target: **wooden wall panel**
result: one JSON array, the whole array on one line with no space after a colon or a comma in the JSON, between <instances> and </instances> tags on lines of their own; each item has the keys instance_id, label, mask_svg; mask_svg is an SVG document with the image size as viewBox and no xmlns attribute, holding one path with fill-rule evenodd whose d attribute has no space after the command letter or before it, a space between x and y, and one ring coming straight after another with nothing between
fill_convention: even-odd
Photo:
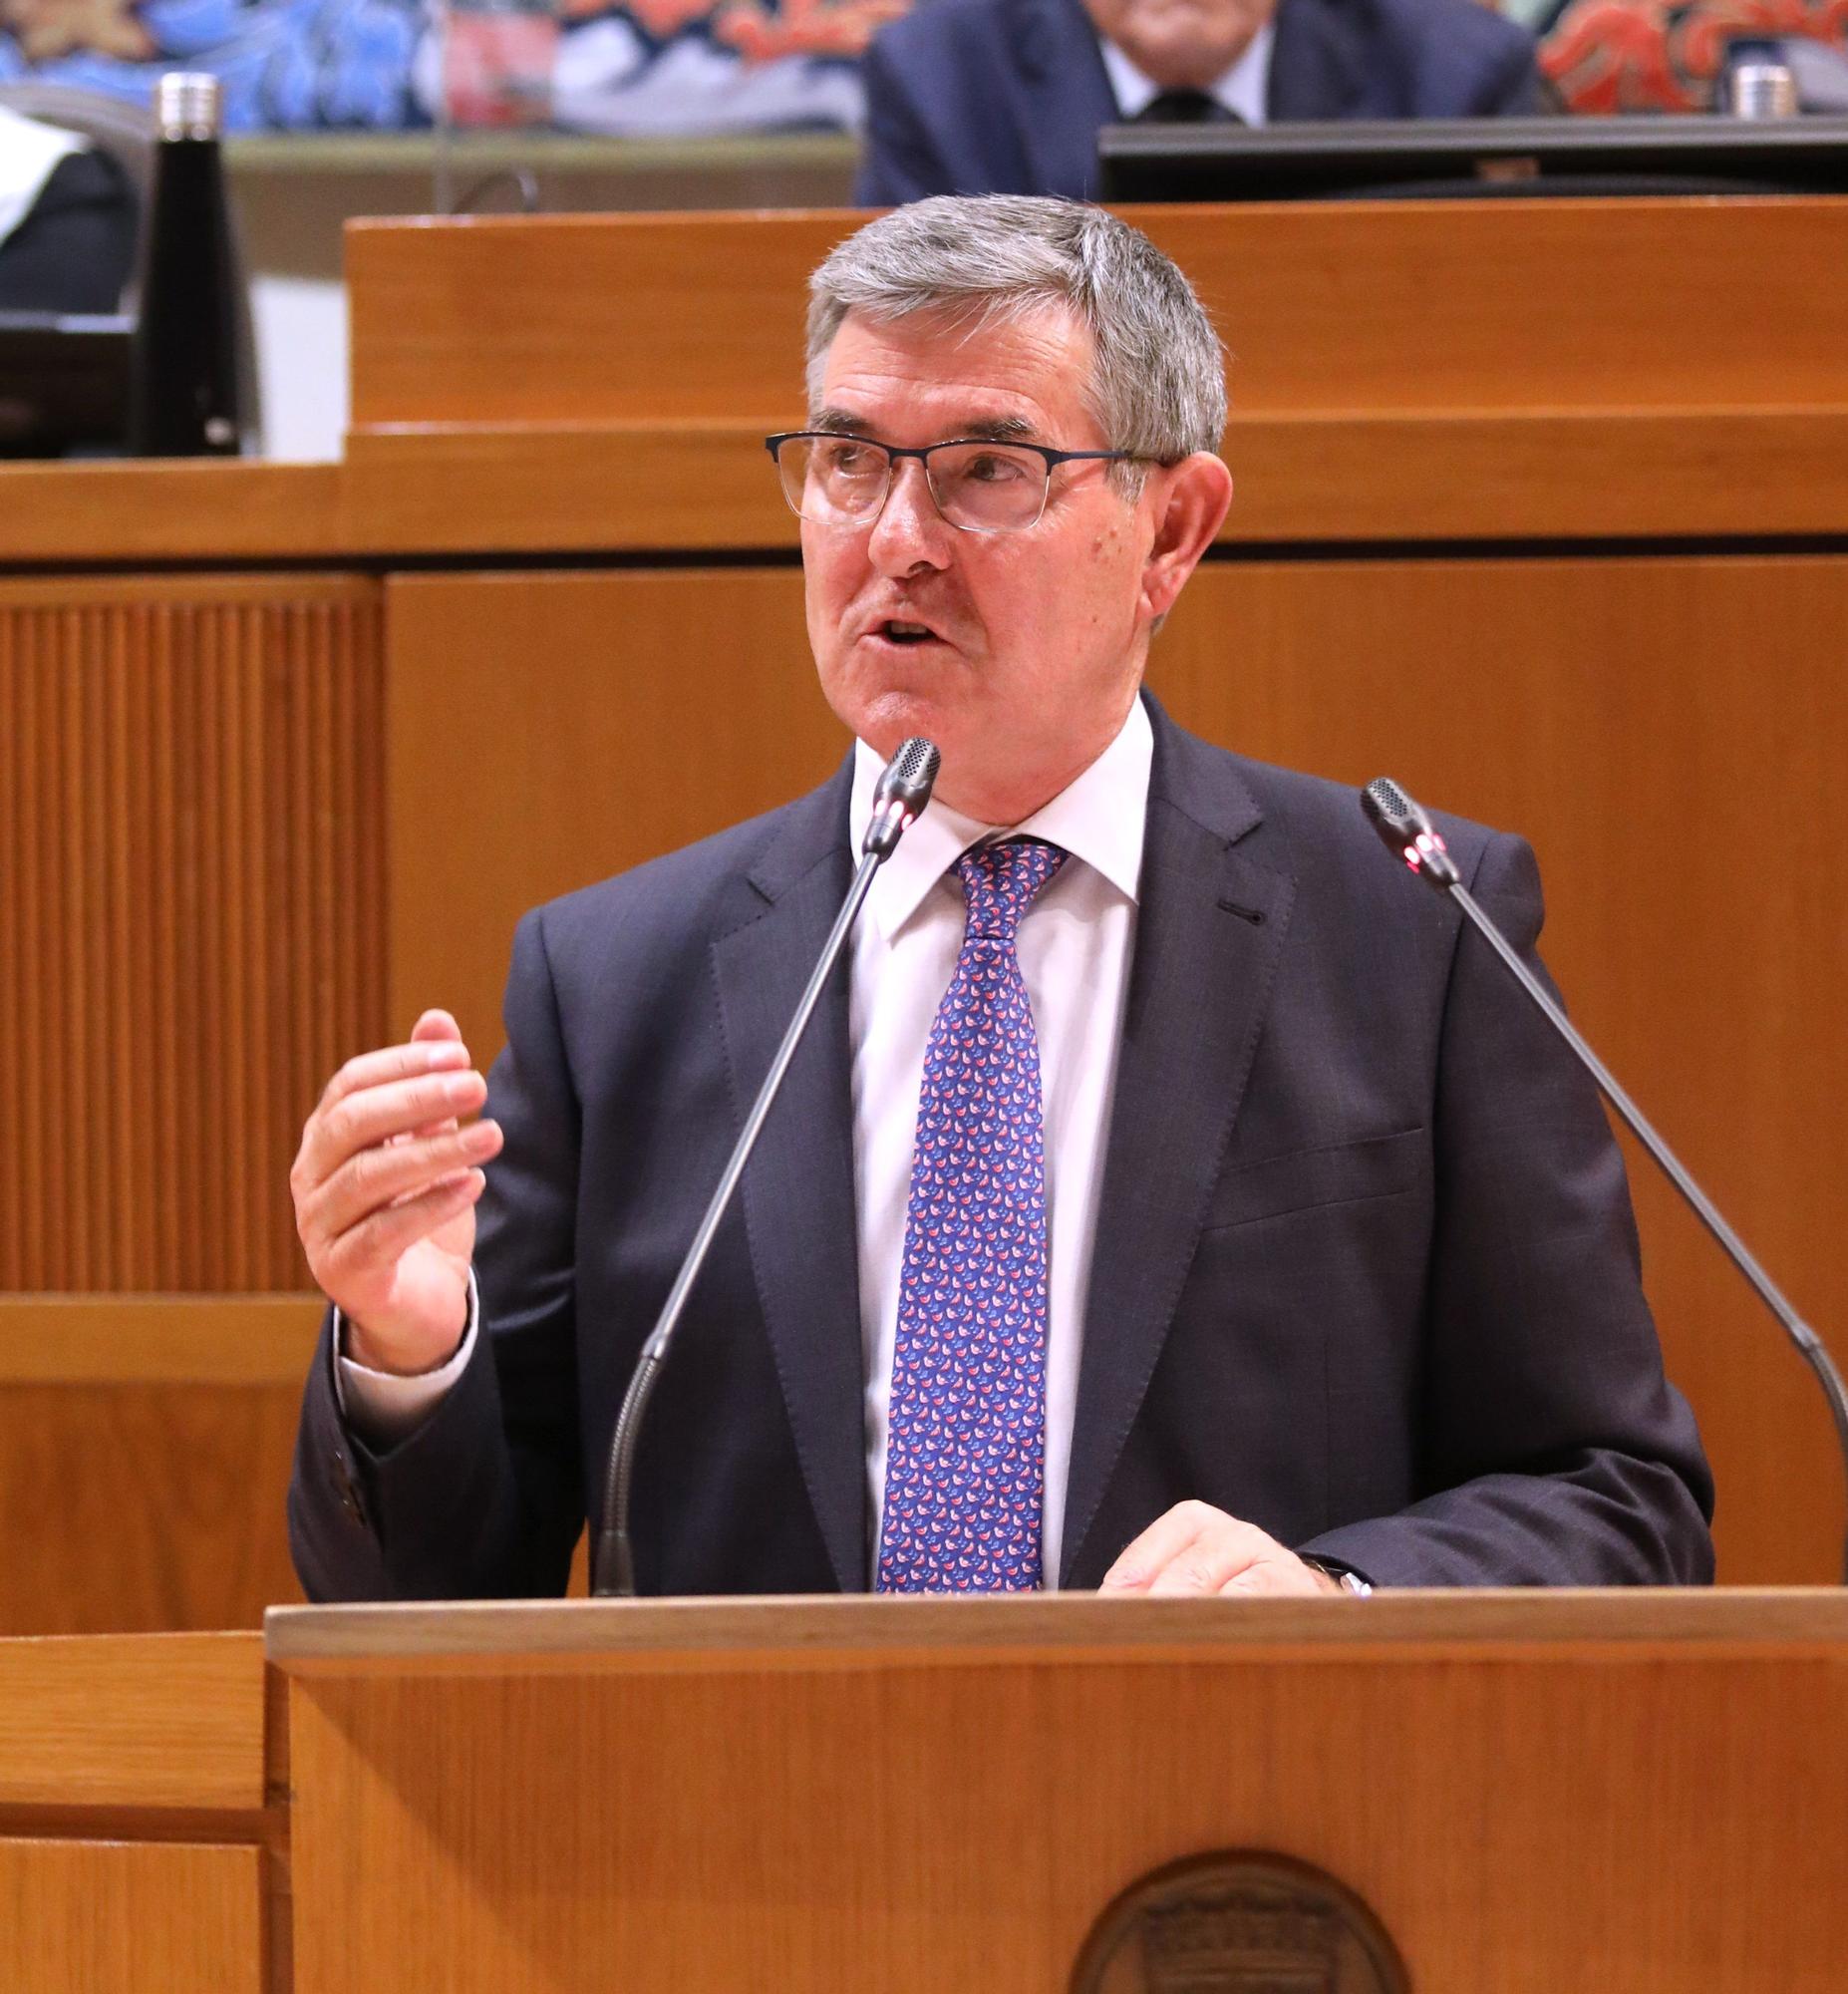
<instances>
[{"instance_id":1,"label":"wooden wall panel","mask_svg":"<svg viewBox=\"0 0 1848 1994\"><path fill-rule=\"evenodd\" d=\"M11 1025L0 1060L0 1289L262 1291L302 1284L284 1180L303 1115L339 1058L378 1037L385 989L378 587L353 578L204 578L0 583L0 996Z\"/></svg>"},{"instance_id":2,"label":"wooden wall panel","mask_svg":"<svg viewBox=\"0 0 1848 1994\"><path fill-rule=\"evenodd\" d=\"M322 1315L320 1297L0 1297L0 1636L255 1627L267 1605L301 1597L288 1555L284 1507L300 1396Z\"/></svg>"},{"instance_id":3,"label":"wooden wall panel","mask_svg":"<svg viewBox=\"0 0 1848 1994\"><path fill-rule=\"evenodd\" d=\"M477 1058L498 1047L500 999L513 925L528 906L764 811L822 780L846 750L847 736L820 698L801 620L799 575L793 569L394 577L389 584L389 641L391 1028L401 1034L428 1004L454 1009Z\"/></svg>"},{"instance_id":4,"label":"wooden wall panel","mask_svg":"<svg viewBox=\"0 0 1848 1994\"><path fill-rule=\"evenodd\" d=\"M0 1634L64 1634L256 1627L267 1605L301 1598L288 1556L284 1507L301 1396L300 1377L288 1383L257 1387L181 1383L0 1384L0 1528L8 1549L0 1565Z\"/></svg>"},{"instance_id":5,"label":"wooden wall panel","mask_svg":"<svg viewBox=\"0 0 1848 1994\"><path fill-rule=\"evenodd\" d=\"M1228 746L1360 784L1385 770L1435 803L1529 833L1541 850L1553 910L1546 945L1583 1025L1814 1321L1848 1339L1848 1284L1831 1243L1848 1227L1848 1203L1822 1104L1848 1098L1848 1043L1833 1017L1848 965L1848 864L1831 832L1848 611L1848 560L1792 559L1217 562L1197 575L1156 649L1152 680L1181 720ZM843 741L813 685L794 569L409 579L392 585L394 1027L431 1002L457 1008L478 1058L492 1055L510 928L524 906L749 815L827 773ZM1703 1235L1646 1173L1636 1173L1649 1275L1674 1370L1696 1404L1719 1476L1722 1574L1735 1581L1829 1580L1839 1575L1843 1491L1812 1382ZM1739 821L1715 818L1715 798L1736 803Z\"/></svg>"},{"instance_id":6,"label":"wooden wall panel","mask_svg":"<svg viewBox=\"0 0 1848 1994\"><path fill-rule=\"evenodd\" d=\"M1660 409L1839 405L1848 393L1848 294L1839 282L1842 200L1478 200L1210 205L1125 210L1188 272L1229 346L1234 403L1247 411L1432 411L1645 406ZM355 431L440 422L502 428L532 423L777 421L798 389L806 278L825 253L865 218L850 212L726 214L430 218L349 223Z\"/></svg>"},{"instance_id":7,"label":"wooden wall panel","mask_svg":"<svg viewBox=\"0 0 1848 1994\"><path fill-rule=\"evenodd\" d=\"M262 1994L264 1978L262 1853L255 1847L15 1838L0 1838L0 1942L5 1948L4 1985L13 1994Z\"/></svg>"},{"instance_id":8,"label":"wooden wall panel","mask_svg":"<svg viewBox=\"0 0 1848 1994\"><path fill-rule=\"evenodd\" d=\"M0 1818L15 1818L23 1808L255 1813L265 1805L265 1677L260 1642L253 1634L176 1634L159 1638L0 1640Z\"/></svg>"}]
</instances>

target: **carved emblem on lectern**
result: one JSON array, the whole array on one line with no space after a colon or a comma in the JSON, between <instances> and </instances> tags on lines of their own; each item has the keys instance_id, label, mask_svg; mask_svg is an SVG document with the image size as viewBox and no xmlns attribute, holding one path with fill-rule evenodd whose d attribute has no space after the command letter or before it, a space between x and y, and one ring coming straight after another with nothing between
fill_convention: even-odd
<instances>
[{"instance_id":1,"label":"carved emblem on lectern","mask_svg":"<svg viewBox=\"0 0 1848 1994\"><path fill-rule=\"evenodd\" d=\"M1073 1975L1072 1994L1408 1994L1409 1980L1387 1933L1362 1900L1332 1877L1306 1864L1280 1855L1224 1852L1183 1859L1143 1878L1115 1899L1094 1925Z\"/></svg>"}]
</instances>

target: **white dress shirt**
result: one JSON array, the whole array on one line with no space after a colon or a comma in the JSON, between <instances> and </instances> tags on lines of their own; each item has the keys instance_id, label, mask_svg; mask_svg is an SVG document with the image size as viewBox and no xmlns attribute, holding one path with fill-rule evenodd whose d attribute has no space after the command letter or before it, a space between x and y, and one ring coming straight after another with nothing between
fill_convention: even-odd
<instances>
[{"instance_id":1,"label":"white dress shirt","mask_svg":"<svg viewBox=\"0 0 1848 1994\"><path fill-rule=\"evenodd\" d=\"M875 880L852 941L849 1005L867 1456L876 1567L903 1243L924 1061L930 1030L961 950L965 923L963 891L951 868L964 850L997 834L1035 836L1064 847L1072 857L1029 907L1016 941L1041 1055L1048 1231L1047 1391L1042 1538L1044 1582L1057 1585L1084 1310L1135 918L1153 734L1139 699L1110 747L1065 791L1021 826L1001 831L934 804L918 819ZM863 831L881 762L863 743L857 750L850 823Z\"/></svg>"},{"instance_id":2,"label":"white dress shirt","mask_svg":"<svg viewBox=\"0 0 1848 1994\"><path fill-rule=\"evenodd\" d=\"M1268 86L1275 35L1274 20L1268 20L1255 34L1239 58L1204 91L1249 127L1267 125ZM1122 50L1106 38L1098 37L1105 70L1122 119L1132 121L1160 94L1162 88L1142 73Z\"/></svg>"},{"instance_id":3,"label":"white dress shirt","mask_svg":"<svg viewBox=\"0 0 1848 1994\"><path fill-rule=\"evenodd\" d=\"M53 171L69 156L88 149L88 142L78 135L27 117L0 105L0 242L14 232L37 201Z\"/></svg>"},{"instance_id":4,"label":"white dress shirt","mask_svg":"<svg viewBox=\"0 0 1848 1994\"><path fill-rule=\"evenodd\" d=\"M963 892L951 869L964 849L999 835L1031 835L1062 846L1071 858L1028 909L1017 944L1041 1053L1048 1229L1047 1392L1042 1539L1043 1582L1057 1584L1086 1296L1134 929L1153 742L1150 724L1139 699L1112 743L1068 789L1018 828L985 826L935 803L917 820L875 879L850 944L849 1010L867 1470L873 1521L868 1582L875 1576L902 1255L923 1066L930 1030L960 953L964 928ZM346 1414L365 1435L382 1442L409 1430L439 1402L467 1363L475 1341L477 1307L471 1283L468 1324L462 1347L441 1369L409 1379L374 1372L341 1355L338 1382ZM856 856L882 761L862 743L856 753L848 831Z\"/></svg>"}]
</instances>

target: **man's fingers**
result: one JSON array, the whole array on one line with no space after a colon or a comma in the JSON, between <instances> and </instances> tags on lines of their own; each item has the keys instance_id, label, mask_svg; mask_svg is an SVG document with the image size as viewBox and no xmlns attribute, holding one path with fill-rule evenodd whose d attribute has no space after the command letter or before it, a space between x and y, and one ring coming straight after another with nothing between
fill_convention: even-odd
<instances>
[{"instance_id":1,"label":"man's fingers","mask_svg":"<svg viewBox=\"0 0 1848 1994\"><path fill-rule=\"evenodd\" d=\"M1254 1526L1222 1515L1215 1525L1203 1530L1152 1578L1146 1589L1150 1596L1208 1596L1219 1592L1275 1549L1274 1541Z\"/></svg>"},{"instance_id":2,"label":"man's fingers","mask_svg":"<svg viewBox=\"0 0 1848 1994\"><path fill-rule=\"evenodd\" d=\"M412 1246L476 1201L485 1185L484 1171L471 1167L405 1201L388 1206L343 1233L331 1245L317 1274L322 1287L329 1292L350 1284L354 1274L390 1267ZM363 1307L349 1312L364 1315Z\"/></svg>"},{"instance_id":3,"label":"man's fingers","mask_svg":"<svg viewBox=\"0 0 1848 1994\"><path fill-rule=\"evenodd\" d=\"M297 1163L297 1193L312 1191L363 1152L428 1128L434 1132L453 1125L459 1115L475 1113L485 1101L485 1080L466 1066L460 1070L441 1070L378 1083L318 1108L306 1127Z\"/></svg>"},{"instance_id":4,"label":"man's fingers","mask_svg":"<svg viewBox=\"0 0 1848 1994\"><path fill-rule=\"evenodd\" d=\"M416 1200L444 1180L477 1168L499 1152L503 1136L497 1123L485 1121L430 1138L368 1149L349 1159L303 1201L300 1229L311 1256L339 1252L343 1239L383 1208Z\"/></svg>"},{"instance_id":5,"label":"man's fingers","mask_svg":"<svg viewBox=\"0 0 1848 1994\"><path fill-rule=\"evenodd\" d=\"M413 1028L411 1038L414 1043L440 1043L446 1041L462 1042L462 1034L457 1019L446 1010L434 1008L422 1012Z\"/></svg>"},{"instance_id":6,"label":"man's fingers","mask_svg":"<svg viewBox=\"0 0 1848 1994\"><path fill-rule=\"evenodd\" d=\"M1224 1596L1318 1596L1331 1590L1314 1570L1291 1553L1255 1561L1226 1581L1219 1589Z\"/></svg>"},{"instance_id":7,"label":"man's fingers","mask_svg":"<svg viewBox=\"0 0 1848 1994\"><path fill-rule=\"evenodd\" d=\"M1142 1591L1216 1519L1223 1519L1223 1513L1202 1502L1188 1501L1175 1506L1156 1519L1124 1549L1103 1579L1100 1590Z\"/></svg>"},{"instance_id":8,"label":"man's fingers","mask_svg":"<svg viewBox=\"0 0 1848 1994\"><path fill-rule=\"evenodd\" d=\"M402 1044L365 1053L348 1060L327 1083L316 1112L323 1113L356 1093L387 1083L441 1071L454 1071L468 1068L467 1050L458 1037Z\"/></svg>"}]
</instances>

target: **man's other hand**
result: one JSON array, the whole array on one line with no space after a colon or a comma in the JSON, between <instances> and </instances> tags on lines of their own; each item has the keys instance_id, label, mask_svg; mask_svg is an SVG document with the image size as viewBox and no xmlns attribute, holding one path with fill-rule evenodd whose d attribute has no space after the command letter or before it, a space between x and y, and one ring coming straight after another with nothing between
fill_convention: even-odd
<instances>
[{"instance_id":1,"label":"man's other hand","mask_svg":"<svg viewBox=\"0 0 1848 1994\"><path fill-rule=\"evenodd\" d=\"M1180 1503L1160 1516L1124 1549L1102 1581L1101 1593L1135 1593L1153 1596L1264 1595L1306 1595L1343 1590L1335 1578L1309 1565L1257 1527L1196 1499Z\"/></svg>"},{"instance_id":2,"label":"man's other hand","mask_svg":"<svg viewBox=\"0 0 1848 1994\"><path fill-rule=\"evenodd\" d=\"M306 1124L290 1178L298 1231L316 1282L347 1318L347 1355L373 1370L410 1375L437 1368L457 1350L466 1325L468 1273L474 1244L474 1204L484 1186L483 1164L501 1149L501 1130L488 1119L461 1125L485 1102L486 1082L471 1066L456 1020L444 1010L421 1015L409 1043L357 1056L336 1073Z\"/></svg>"}]
</instances>

